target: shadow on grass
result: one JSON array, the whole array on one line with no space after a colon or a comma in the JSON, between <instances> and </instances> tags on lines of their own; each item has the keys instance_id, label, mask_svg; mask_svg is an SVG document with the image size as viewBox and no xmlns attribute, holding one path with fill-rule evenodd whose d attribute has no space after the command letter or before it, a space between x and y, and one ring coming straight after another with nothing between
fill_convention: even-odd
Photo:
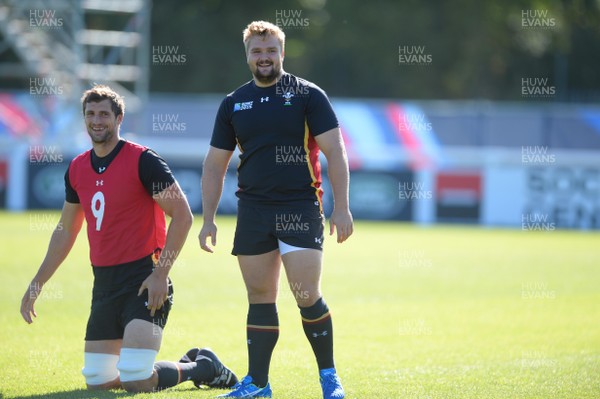
<instances>
[{"instance_id":1,"label":"shadow on grass","mask_svg":"<svg viewBox=\"0 0 600 399\"><path fill-rule=\"evenodd\" d=\"M38 394L12 397L11 399L112 399L133 397L133 396L141 394L139 393L127 392L123 390L97 391L92 391L84 389L76 389L74 390L50 393ZM203 391L194 388L190 388L189 391L196 391L194 392ZM178 390L172 392L179 393L186 392L186 390ZM4 399L6 397L0 392L0 399Z\"/></svg>"}]
</instances>

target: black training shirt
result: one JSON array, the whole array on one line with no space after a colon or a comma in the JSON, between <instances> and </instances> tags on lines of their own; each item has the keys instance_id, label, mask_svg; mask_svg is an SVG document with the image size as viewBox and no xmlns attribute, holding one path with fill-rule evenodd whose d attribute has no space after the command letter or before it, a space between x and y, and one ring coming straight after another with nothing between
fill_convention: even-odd
<instances>
[{"instance_id":1,"label":"black training shirt","mask_svg":"<svg viewBox=\"0 0 600 399\"><path fill-rule=\"evenodd\" d=\"M274 85L265 88L257 87L253 81L248 82L231 93L223 100L217 114L210 146L221 149L233 151L237 145L241 151L238 169L238 197L242 200L257 202L278 204L299 201L320 201L322 193L321 187L321 168L318 158L320 150L313 138L338 126L338 122L331 105L324 91L314 84L285 72L281 79Z\"/></svg>"}]
</instances>

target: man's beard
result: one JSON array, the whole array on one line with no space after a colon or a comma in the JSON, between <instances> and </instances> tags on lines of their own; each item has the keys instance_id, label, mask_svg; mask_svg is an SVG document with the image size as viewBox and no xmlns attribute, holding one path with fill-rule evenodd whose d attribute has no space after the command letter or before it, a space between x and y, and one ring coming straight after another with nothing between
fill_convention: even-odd
<instances>
[{"instance_id":1,"label":"man's beard","mask_svg":"<svg viewBox=\"0 0 600 399\"><path fill-rule=\"evenodd\" d=\"M257 64L254 74L255 78L262 83L266 84L271 83L275 81L279 75L281 71L281 67L276 67L274 63L271 66L271 72L267 74L263 74L260 72L260 68Z\"/></svg>"},{"instance_id":2,"label":"man's beard","mask_svg":"<svg viewBox=\"0 0 600 399\"><path fill-rule=\"evenodd\" d=\"M111 130L107 129L103 135L99 137L95 135L93 130L91 130L92 134L88 132L90 137L92 141L93 142L97 144L102 144L107 142L114 134L115 133Z\"/></svg>"}]
</instances>

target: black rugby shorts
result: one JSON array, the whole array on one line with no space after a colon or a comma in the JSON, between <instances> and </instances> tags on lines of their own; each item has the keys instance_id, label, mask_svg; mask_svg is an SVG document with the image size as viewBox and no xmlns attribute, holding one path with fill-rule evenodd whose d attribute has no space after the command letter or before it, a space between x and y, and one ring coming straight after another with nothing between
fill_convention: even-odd
<instances>
[{"instance_id":1,"label":"black rugby shorts","mask_svg":"<svg viewBox=\"0 0 600 399\"><path fill-rule=\"evenodd\" d=\"M279 248L278 239L289 245L302 248L323 250L325 218L318 203L299 206L257 205L239 202L237 222L232 255L257 255L270 252Z\"/></svg>"},{"instance_id":2,"label":"black rugby shorts","mask_svg":"<svg viewBox=\"0 0 600 399\"><path fill-rule=\"evenodd\" d=\"M147 289L138 297L138 291L141 284L152 271L153 265L151 256L141 260L122 265L109 267L94 267L94 286L92 296L91 311L86 330L85 341L122 339L126 325L135 318L150 322L157 328L165 328L173 299L173 286L169 278L169 294L161 309L157 309L154 316L150 316L150 311L147 307L148 295Z\"/></svg>"}]
</instances>

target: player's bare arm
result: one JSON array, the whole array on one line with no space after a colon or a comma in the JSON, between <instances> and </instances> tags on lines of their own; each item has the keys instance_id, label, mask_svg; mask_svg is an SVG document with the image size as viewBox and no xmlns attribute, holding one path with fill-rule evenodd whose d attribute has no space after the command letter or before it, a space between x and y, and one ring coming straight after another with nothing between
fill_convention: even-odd
<instances>
[{"instance_id":1,"label":"player's bare arm","mask_svg":"<svg viewBox=\"0 0 600 399\"><path fill-rule=\"evenodd\" d=\"M314 137L317 144L327 159L328 167L328 175L332 188L334 199L334 209L330 221L330 234L331 236L336 228L337 232L337 242L342 243L352 235L353 231L353 221L349 206L349 173L347 157L340 129L335 128Z\"/></svg>"},{"instance_id":2,"label":"player's bare arm","mask_svg":"<svg viewBox=\"0 0 600 399\"><path fill-rule=\"evenodd\" d=\"M84 216L82 208L80 204L65 202L64 203L60 220L53 232L46 255L36 274L29 285L22 299L20 311L23 318L29 324L33 322L32 316L37 317L34 307L35 302L41 291L44 285L51 277L62 263L69 253L82 226Z\"/></svg>"},{"instance_id":3,"label":"player's bare arm","mask_svg":"<svg viewBox=\"0 0 600 399\"><path fill-rule=\"evenodd\" d=\"M148 289L148 307L153 317L156 310L161 308L168 295L168 275L180 251L184 244L193 221L193 216L186 198L178 183L175 182L160 193L154 195L153 198L160 207L171 219L168 229L165 244L155 269L141 285L138 294L141 295L144 290Z\"/></svg>"},{"instance_id":4,"label":"player's bare arm","mask_svg":"<svg viewBox=\"0 0 600 399\"><path fill-rule=\"evenodd\" d=\"M217 242L217 227L215 221L216 212L223 188L224 180L228 165L233 153L232 151L220 149L211 146L204 161L202 177L202 193L203 215L203 225L199 234L199 240L201 248L206 252L213 253L213 248L206 243L209 236L211 239L211 245L215 246Z\"/></svg>"}]
</instances>

